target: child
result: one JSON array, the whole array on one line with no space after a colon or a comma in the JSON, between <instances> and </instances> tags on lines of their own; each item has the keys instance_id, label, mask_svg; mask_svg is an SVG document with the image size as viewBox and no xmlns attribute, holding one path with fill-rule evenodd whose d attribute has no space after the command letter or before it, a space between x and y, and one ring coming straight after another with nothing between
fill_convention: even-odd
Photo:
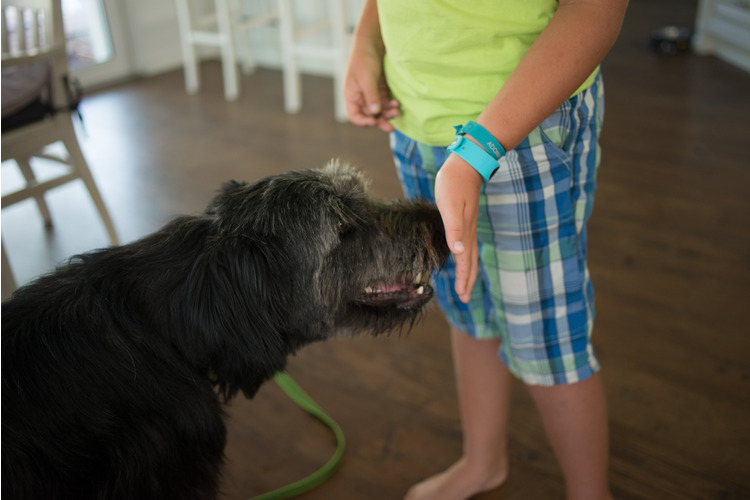
<instances>
[{"instance_id":1,"label":"child","mask_svg":"<svg viewBox=\"0 0 750 500\"><path fill-rule=\"evenodd\" d=\"M592 209L604 93L598 66L618 36L628 0L480 0L465 2L442 0L366 0L356 33L344 88L349 119L358 126L374 126L391 133L391 146L406 196L432 199L441 212L454 261L436 279L437 297L450 323L464 442L464 454L451 468L412 487L407 499L464 499L498 486L507 478L507 424L512 376L523 379L535 402L564 476L567 499L611 499L607 477L608 433L606 402L598 364L590 342L594 313L592 288L586 264L586 222Z\"/></svg>"}]
</instances>

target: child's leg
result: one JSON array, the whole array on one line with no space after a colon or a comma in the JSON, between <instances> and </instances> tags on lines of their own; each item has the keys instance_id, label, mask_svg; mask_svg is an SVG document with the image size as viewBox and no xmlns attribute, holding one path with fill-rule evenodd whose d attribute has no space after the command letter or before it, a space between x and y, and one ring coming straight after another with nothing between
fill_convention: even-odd
<instances>
[{"instance_id":1,"label":"child's leg","mask_svg":"<svg viewBox=\"0 0 750 500\"><path fill-rule=\"evenodd\" d=\"M611 500L607 476L609 450L608 427L606 400L600 373L596 374L581 382L549 387L529 385L529 390L540 412L548 436L565 478L567 500Z\"/></svg>"},{"instance_id":2,"label":"child's leg","mask_svg":"<svg viewBox=\"0 0 750 500\"><path fill-rule=\"evenodd\" d=\"M413 487L406 496L407 500L428 499L461 500L499 486L507 476L507 428L512 376L497 356L500 339L478 340L451 328L455 372L464 440L464 454L453 466L442 473L431 477Z\"/></svg>"}]
</instances>

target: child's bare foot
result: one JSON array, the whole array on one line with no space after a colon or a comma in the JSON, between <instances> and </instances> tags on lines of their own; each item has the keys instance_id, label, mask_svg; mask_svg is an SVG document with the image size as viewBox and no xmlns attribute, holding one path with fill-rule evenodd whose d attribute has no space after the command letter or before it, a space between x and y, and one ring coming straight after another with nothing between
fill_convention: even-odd
<instances>
[{"instance_id":1,"label":"child's bare foot","mask_svg":"<svg viewBox=\"0 0 750 500\"><path fill-rule=\"evenodd\" d=\"M462 457L459 461L443 472L428 478L412 487L407 493L405 500L465 500L476 494L493 489L501 485L507 477L507 464L486 471L473 467L467 463L466 459Z\"/></svg>"}]
</instances>

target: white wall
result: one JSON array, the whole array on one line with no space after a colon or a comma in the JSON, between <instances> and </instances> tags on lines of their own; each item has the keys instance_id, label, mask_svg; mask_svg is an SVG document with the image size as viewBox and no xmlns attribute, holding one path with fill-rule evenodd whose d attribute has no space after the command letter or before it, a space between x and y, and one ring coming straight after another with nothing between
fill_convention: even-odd
<instances>
[{"instance_id":1,"label":"white wall","mask_svg":"<svg viewBox=\"0 0 750 500\"><path fill-rule=\"evenodd\" d=\"M128 0L124 3L126 19L123 20L129 35L128 39L133 73L149 75L172 69L181 65L181 56L175 4L173 0Z\"/></svg>"}]
</instances>

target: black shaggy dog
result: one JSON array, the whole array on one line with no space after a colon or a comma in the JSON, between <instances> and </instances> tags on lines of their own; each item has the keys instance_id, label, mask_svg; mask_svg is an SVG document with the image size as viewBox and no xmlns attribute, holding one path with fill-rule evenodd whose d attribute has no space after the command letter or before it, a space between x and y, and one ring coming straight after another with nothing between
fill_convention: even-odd
<instances>
[{"instance_id":1,"label":"black shaggy dog","mask_svg":"<svg viewBox=\"0 0 750 500\"><path fill-rule=\"evenodd\" d=\"M362 176L350 168L333 163L324 169L299 171L266 178L254 184L228 183L203 215L179 217L159 231L136 242L77 256L67 265L19 290L2 307L2 499L208 499L216 497L226 437L221 402L241 391L251 398L266 379L285 367L287 356L306 344L331 337L334 333L385 332L412 322L433 293L426 280L448 256L439 212L425 203L383 203L368 198ZM218 388L208 379L212 373Z\"/></svg>"}]
</instances>

